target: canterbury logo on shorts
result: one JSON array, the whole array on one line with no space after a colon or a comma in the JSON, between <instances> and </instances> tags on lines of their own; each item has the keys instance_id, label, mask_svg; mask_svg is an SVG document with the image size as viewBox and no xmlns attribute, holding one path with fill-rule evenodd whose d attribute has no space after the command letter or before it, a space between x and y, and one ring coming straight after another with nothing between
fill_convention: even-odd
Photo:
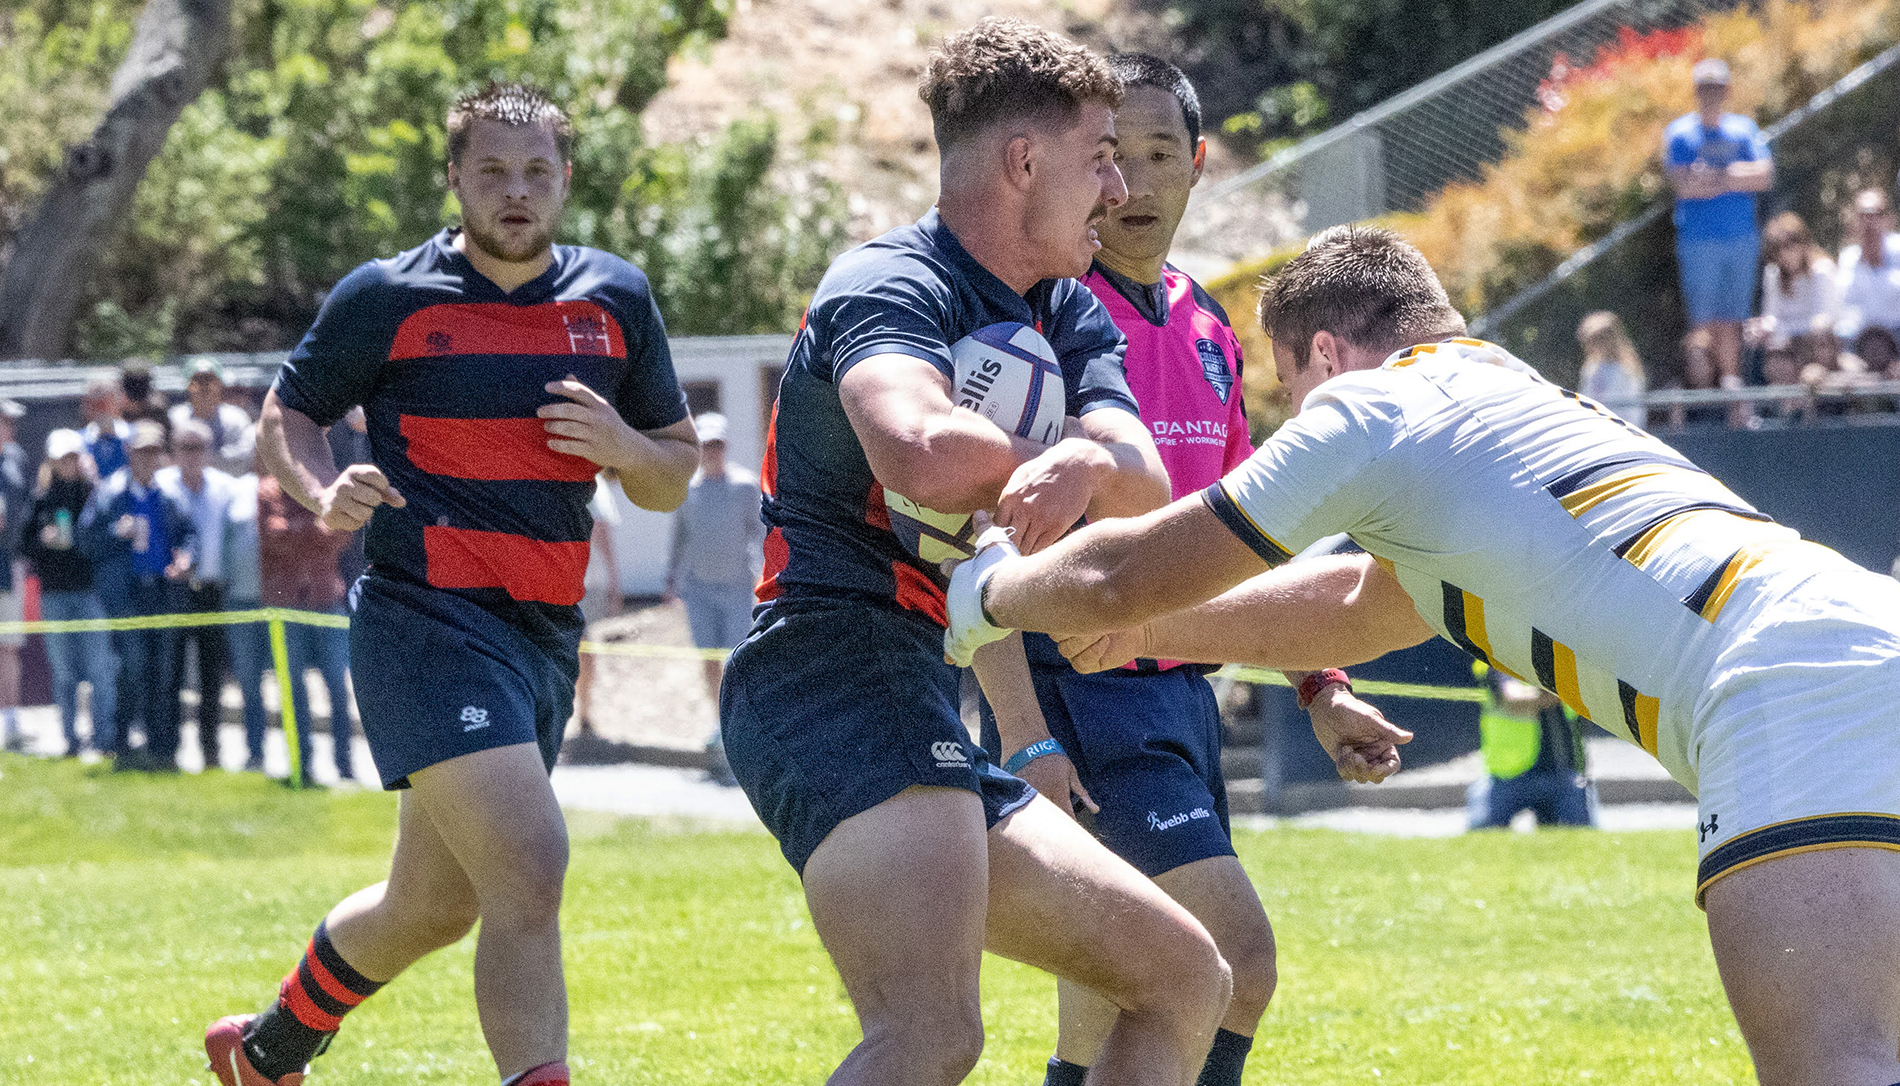
<instances>
[{"instance_id":1,"label":"canterbury logo on shorts","mask_svg":"<svg viewBox=\"0 0 1900 1086\"><path fill-rule=\"evenodd\" d=\"M954 741L939 741L931 744L930 753L938 768L967 768L970 763L962 743Z\"/></svg>"}]
</instances>

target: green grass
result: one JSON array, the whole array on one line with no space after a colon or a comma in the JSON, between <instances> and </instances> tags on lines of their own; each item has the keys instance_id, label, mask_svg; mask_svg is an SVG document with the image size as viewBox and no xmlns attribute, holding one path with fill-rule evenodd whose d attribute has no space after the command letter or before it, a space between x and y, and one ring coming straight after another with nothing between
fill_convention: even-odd
<instances>
[{"instance_id":1,"label":"green grass","mask_svg":"<svg viewBox=\"0 0 1900 1086\"><path fill-rule=\"evenodd\" d=\"M1241 835L1240 850L1276 923L1283 981L1249 1066L1249 1083L1660 1083L1749 1081L1747 1058L1714 976L1703 919L1690 902L1695 842L1684 833L1489 835L1431 842L1284 829ZM0 756L0 1086L204 1085L201 1028L216 1016L261 1005L332 902L384 873L395 801L380 793L294 794L249 775L152 778ZM795 879L764 833L708 832L577 814L564 922L578 1081L591 1084L818 1083L856 1040L855 1022L808 921ZM425 960L354 1014L312 1084L494 1083L470 998L471 940ZM972 1082L1001 1085L1037 1082L1053 1036L1053 985L1040 973L992 958L985 973L988 1050Z\"/></svg>"}]
</instances>

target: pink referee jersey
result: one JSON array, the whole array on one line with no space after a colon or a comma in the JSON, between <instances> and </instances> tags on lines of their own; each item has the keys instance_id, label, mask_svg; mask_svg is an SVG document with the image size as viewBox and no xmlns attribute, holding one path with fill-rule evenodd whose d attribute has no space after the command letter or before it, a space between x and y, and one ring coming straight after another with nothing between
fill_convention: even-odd
<instances>
[{"instance_id":1,"label":"pink referee jersey","mask_svg":"<svg viewBox=\"0 0 1900 1086\"><path fill-rule=\"evenodd\" d=\"M1126 359L1127 379L1171 481L1172 496L1177 499L1213 484L1252 454L1241 388L1241 347L1222 309L1189 276L1170 266L1163 266L1167 305L1164 324L1152 324L1096 267L1082 281L1097 296L1128 340Z\"/></svg>"}]
</instances>

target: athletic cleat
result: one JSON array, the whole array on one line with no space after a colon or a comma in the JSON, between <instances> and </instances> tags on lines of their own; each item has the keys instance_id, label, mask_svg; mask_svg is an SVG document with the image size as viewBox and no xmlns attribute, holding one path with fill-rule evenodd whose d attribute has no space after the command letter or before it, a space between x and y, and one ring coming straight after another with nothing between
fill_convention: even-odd
<instances>
[{"instance_id":1,"label":"athletic cleat","mask_svg":"<svg viewBox=\"0 0 1900 1086\"><path fill-rule=\"evenodd\" d=\"M570 1072L564 1061L556 1061L530 1069L509 1080L503 1086L570 1086Z\"/></svg>"},{"instance_id":2,"label":"athletic cleat","mask_svg":"<svg viewBox=\"0 0 1900 1086\"><path fill-rule=\"evenodd\" d=\"M206 1030L205 1047L209 1060L209 1067L223 1086L301 1086L305 1074L301 1071L288 1073L275 1080L267 1078L253 1067L244 1049L243 1030L257 1016L248 1014L228 1016L219 1020Z\"/></svg>"}]
</instances>

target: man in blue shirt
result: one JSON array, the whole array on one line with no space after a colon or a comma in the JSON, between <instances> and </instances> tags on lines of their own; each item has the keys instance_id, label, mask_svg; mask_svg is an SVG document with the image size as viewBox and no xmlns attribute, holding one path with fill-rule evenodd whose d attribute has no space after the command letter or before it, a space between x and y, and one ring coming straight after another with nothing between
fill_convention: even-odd
<instances>
[{"instance_id":1,"label":"man in blue shirt","mask_svg":"<svg viewBox=\"0 0 1900 1086\"><path fill-rule=\"evenodd\" d=\"M1698 332L1706 328L1722 388L1739 387L1742 323L1751 316L1760 245L1756 197L1773 187L1774 173L1769 148L1754 120L1723 110L1729 96L1730 73L1726 62L1708 57L1693 68L1698 109L1672 122L1665 132L1664 158L1667 175L1677 195L1675 221L1682 290L1690 323ZM1711 375L1690 373L1689 384L1708 387Z\"/></svg>"},{"instance_id":2,"label":"man in blue shirt","mask_svg":"<svg viewBox=\"0 0 1900 1086\"><path fill-rule=\"evenodd\" d=\"M182 580L192 566L197 533L184 494L159 474L167 448L164 431L157 423L143 420L130 427L124 445L127 463L96 490L80 524L80 545L95 564L94 581L107 614L112 617L172 614L185 610ZM118 690L115 753L118 767L176 771L180 708L172 678L172 651L175 629L120 630L114 638L123 666ZM142 720L146 741L142 752L134 752L129 745L130 724Z\"/></svg>"}]
</instances>

